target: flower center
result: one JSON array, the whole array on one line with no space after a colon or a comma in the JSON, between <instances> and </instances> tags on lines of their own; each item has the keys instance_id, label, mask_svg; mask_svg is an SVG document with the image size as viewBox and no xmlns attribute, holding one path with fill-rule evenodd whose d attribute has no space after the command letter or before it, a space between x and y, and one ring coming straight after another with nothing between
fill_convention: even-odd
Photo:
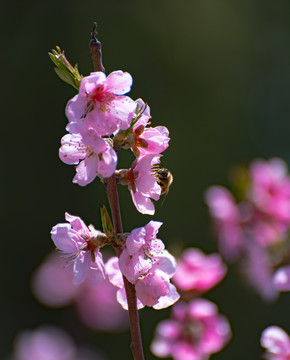
<instances>
[{"instance_id":1,"label":"flower center","mask_svg":"<svg viewBox=\"0 0 290 360\"><path fill-rule=\"evenodd\" d=\"M199 343L203 335L203 325L200 323L191 320L191 321L186 324L183 329L183 333L186 340L192 343L197 344Z\"/></svg>"},{"instance_id":2,"label":"flower center","mask_svg":"<svg viewBox=\"0 0 290 360\"><path fill-rule=\"evenodd\" d=\"M89 94L89 98L95 103L102 104L109 104L115 97L115 95L111 93L104 91L104 87L103 85L99 85Z\"/></svg>"}]
</instances>

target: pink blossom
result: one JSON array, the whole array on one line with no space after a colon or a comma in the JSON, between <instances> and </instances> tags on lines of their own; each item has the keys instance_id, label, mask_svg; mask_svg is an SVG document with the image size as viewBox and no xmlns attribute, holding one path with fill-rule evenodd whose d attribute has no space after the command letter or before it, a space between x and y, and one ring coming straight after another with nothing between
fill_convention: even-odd
<instances>
[{"instance_id":1,"label":"pink blossom","mask_svg":"<svg viewBox=\"0 0 290 360\"><path fill-rule=\"evenodd\" d=\"M211 354L218 352L227 344L231 336L231 332L229 324L226 318L218 313L217 305L205 299L196 299L187 304L184 302L179 302L173 306L172 310L171 319L162 321L158 324L155 337L151 345L151 350L157 357L167 357L171 356L174 360L207 360Z\"/></svg>"},{"instance_id":2,"label":"pink blossom","mask_svg":"<svg viewBox=\"0 0 290 360\"><path fill-rule=\"evenodd\" d=\"M107 76L102 72L95 72L84 78L81 81L78 95L77 95L68 102L66 109L66 114L70 122L76 123L81 122L85 122L88 128L94 129L99 136L110 135L119 130L125 130L129 127L135 112L136 103L129 97L123 95L131 90L132 80L131 75L125 72L119 71L115 71Z\"/></svg>"},{"instance_id":3,"label":"pink blossom","mask_svg":"<svg viewBox=\"0 0 290 360\"><path fill-rule=\"evenodd\" d=\"M74 277L73 281L75 284L79 284L84 281L89 272L90 274L94 285L105 278L105 273L104 264L102 259L102 255L99 250L103 245L104 234L97 230L90 224L89 229L80 218L66 213L65 215L66 219L69 223L64 223L58 224L52 228L51 234L53 242L54 242L58 250L60 250L65 258L69 259L69 263L73 263L73 267Z\"/></svg>"},{"instance_id":4,"label":"pink blossom","mask_svg":"<svg viewBox=\"0 0 290 360\"><path fill-rule=\"evenodd\" d=\"M146 306L152 306L155 310L162 309L168 307L172 305L179 300L180 296L177 291L176 288L170 281L176 270L176 262L174 257L166 250L165 250L156 257L156 261L146 276L138 279L135 284L136 292L137 295L142 304Z\"/></svg>"},{"instance_id":5,"label":"pink blossom","mask_svg":"<svg viewBox=\"0 0 290 360\"><path fill-rule=\"evenodd\" d=\"M276 271L273 277L273 283L275 288L279 291L290 291L290 265L288 265L280 268Z\"/></svg>"},{"instance_id":6,"label":"pink blossom","mask_svg":"<svg viewBox=\"0 0 290 360\"><path fill-rule=\"evenodd\" d=\"M122 331L128 327L128 323L127 314L117 301L116 296L117 289L109 281L107 277L105 279L94 286L91 286L91 282L88 278L78 286L72 284L73 274L69 268L65 266L65 260L54 253L49 255L40 266L36 270L32 279L32 291L35 297L44 305L50 307L57 308L73 304L77 307L78 314L82 322L88 327L96 331L111 331L109 332Z\"/></svg>"},{"instance_id":7,"label":"pink blossom","mask_svg":"<svg viewBox=\"0 0 290 360\"><path fill-rule=\"evenodd\" d=\"M59 151L59 156L64 163L72 165L72 164L76 165L76 174L73 180L73 182L83 186L87 185L94 180L96 176L109 177L114 174L117 164L117 156L111 145L99 136L95 132L93 129L84 131L83 134L68 134L63 137L61 141L62 146Z\"/></svg>"},{"instance_id":8,"label":"pink blossom","mask_svg":"<svg viewBox=\"0 0 290 360\"><path fill-rule=\"evenodd\" d=\"M290 340L288 334L284 330L277 326L270 326L264 330L261 336L261 346L266 348L267 352L265 355L266 359L277 360L290 360Z\"/></svg>"},{"instance_id":9,"label":"pink blossom","mask_svg":"<svg viewBox=\"0 0 290 360\"><path fill-rule=\"evenodd\" d=\"M91 286L91 284L86 281L75 299L78 314L83 323L89 328L95 331L117 332L127 330L128 326L128 315L116 300L116 295L117 289L109 281L107 277L105 280L100 282L95 286Z\"/></svg>"},{"instance_id":10,"label":"pink blossom","mask_svg":"<svg viewBox=\"0 0 290 360\"><path fill-rule=\"evenodd\" d=\"M290 222L290 178L287 172L287 164L282 160L277 158L273 158L268 161L256 160L252 162L249 169L251 185L248 194L249 199L251 200L260 211L267 214L278 221L289 224Z\"/></svg>"},{"instance_id":11,"label":"pink blossom","mask_svg":"<svg viewBox=\"0 0 290 360\"><path fill-rule=\"evenodd\" d=\"M158 163L160 155L156 154L154 155L147 155L136 159L129 170L123 169L116 171L116 175L119 182L124 185L128 185L132 198L134 204L137 210L143 214L154 215L155 211L154 203L150 199L158 200L160 196L161 192L161 187L157 183L153 175L152 170L152 166Z\"/></svg>"},{"instance_id":12,"label":"pink blossom","mask_svg":"<svg viewBox=\"0 0 290 360\"><path fill-rule=\"evenodd\" d=\"M136 157L142 156L150 154L159 154L168 148L169 139L169 132L167 128L163 126L151 127L147 127L149 119L151 118L150 113L150 109L148 105L144 103L141 99L136 100L137 106L138 111L139 109L139 117L133 127L132 132L126 139L125 148L131 148L134 153Z\"/></svg>"},{"instance_id":13,"label":"pink blossom","mask_svg":"<svg viewBox=\"0 0 290 360\"><path fill-rule=\"evenodd\" d=\"M273 277L272 266L270 258L268 253L260 246L254 242L251 242L247 244L245 256L241 265L242 271L246 276L249 283L256 292L266 301L272 301L276 299L278 295L278 293L273 284L272 277Z\"/></svg>"},{"instance_id":14,"label":"pink blossom","mask_svg":"<svg viewBox=\"0 0 290 360\"><path fill-rule=\"evenodd\" d=\"M155 221L151 221L143 227L137 228L132 231L126 240L125 246L119 258L120 269L125 277L133 284L137 279L146 275L156 261L156 257L163 251L165 247L162 241L156 238L156 236L162 223Z\"/></svg>"},{"instance_id":15,"label":"pink blossom","mask_svg":"<svg viewBox=\"0 0 290 360\"><path fill-rule=\"evenodd\" d=\"M208 188L205 195L205 200L208 206L215 225L217 230L219 241L219 248L224 257L229 261L235 261L240 254L244 246L244 235L240 224L241 218L239 209L232 195L228 190L221 186L213 186Z\"/></svg>"},{"instance_id":16,"label":"pink blossom","mask_svg":"<svg viewBox=\"0 0 290 360\"><path fill-rule=\"evenodd\" d=\"M52 326L45 325L33 330L25 330L18 334L14 342L14 349L11 360L105 360L98 352L88 348L76 348L76 347L73 341L67 333L59 328Z\"/></svg>"},{"instance_id":17,"label":"pink blossom","mask_svg":"<svg viewBox=\"0 0 290 360\"><path fill-rule=\"evenodd\" d=\"M66 266L66 262L65 259L59 257L56 253L53 253L46 257L46 258L40 266L34 272L31 283L32 291L35 297L44 305L55 308L66 306L71 304L74 298L76 297L80 287L73 284L73 274L70 268Z\"/></svg>"},{"instance_id":18,"label":"pink blossom","mask_svg":"<svg viewBox=\"0 0 290 360\"><path fill-rule=\"evenodd\" d=\"M155 238L162 223L155 221L150 221L147 225L133 230L127 238L124 248L119 259L119 266L122 273L131 283L135 285L137 296L140 302L139 308L146 306L154 307L156 309L167 307L171 305L178 300L179 296L174 285L170 284L170 278L174 275L176 268L176 262L173 256L166 251L162 240ZM117 281L112 278L119 270L115 263L114 271L110 270L109 278L115 286L122 288L118 292L117 299L125 309L127 305L126 296L120 276Z\"/></svg>"},{"instance_id":19,"label":"pink blossom","mask_svg":"<svg viewBox=\"0 0 290 360\"><path fill-rule=\"evenodd\" d=\"M169 138L169 133L167 128L163 126L159 126L152 128L153 127L145 128L142 124L133 130L132 136L133 138L131 147L136 157L151 154L157 154L161 153L168 148Z\"/></svg>"},{"instance_id":20,"label":"pink blossom","mask_svg":"<svg viewBox=\"0 0 290 360\"><path fill-rule=\"evenodd\" d=\"M136 289L137 301L137 306L139 310L145 306L151 306L155 309L161 309L170 306L178 300L179 296L174 285L170 283L170 278L174 275L176 265L174 257L165 250L159 256L159 261L155 263L147 274L147 275L136 280L134 284ZM128 309L127 301L122 274L119 267L119 262L117 257L115 257L110 259L106 264L106 270L110 280L113 285L119 288L117 295L117 299L124 309Z\"/></svg>"},{"instance_id":21,"label":"pink blossom","mask_svg":"<svg viewBox=\"0 0 290 360\"><path fill-rule=\"evenodd\" d=\"M227 271L227 267L222 261L221 256L217 254L205 255L200 249L190 248L184 251L178 262L177 269L173 279L174 282L180 290L201 293L208 291L222 280Z\"/></svg>"},{"instance_id":22,"label":"pink blossom","mask_svg":"<svg viewBox=\"0 0 290 360\"><path fill-rule=\"evenodd\" d=\"M76 355L76 349L74 344L70 337L62 330L51 326L42 326L35 330L25 330L16 337L14 345L14 353L13 360L74 360Z\"/></svg>"}]
</instances>

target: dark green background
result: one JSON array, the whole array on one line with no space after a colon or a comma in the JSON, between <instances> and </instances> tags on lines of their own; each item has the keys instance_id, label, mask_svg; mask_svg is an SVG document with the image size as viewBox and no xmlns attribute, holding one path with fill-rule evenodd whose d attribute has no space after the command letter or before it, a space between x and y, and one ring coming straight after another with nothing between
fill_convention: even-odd
<instances>
[{"instance_id":1,"label":"dark green background","mask_svg":"<svg viewBox=\"0 0 290 360\"><path fill-rule=\"evenodd\" d=\"M62 325L81 344L93 344L104 349L110 359L130 359L128 333L117 335L91 333L84 329L75 317L73 309L53 310L42 308L30 295L29 282L31 273L53 246L49 233L52 226L64 220L64 211L80 216L88 223L100 227L99 208L106 201L102 184L97 181L84 188L72 183L75 168L63 164L58 157L59 144L67 121L64 114L65 103L75 94L73 89L60 81L55 74L47 53L58 44L72 63L78 63L81 74L87 74L93 69L87 48L93 21L98 21L99 37L103 46L103 60L107 73L121 69L132 74L134 83L130 94L132 98L142 97L150 105L153 125L165 125L170 129L171 143L163 158L163 164L173 171L175 180L163 207L158 202L154 219L165 222L159 234L171 251L176 253L186 246L197 246L208 252L216 250L216 244L211 234L206 207L203 202L203 193L208 185L219 183L227 185L228 169L237 162L248 162L255 156L265 157L280 156L290 161L290 2L279 0L220 0L74 1L52 1L4 1L1 10L1 58L2 102L1 110L2 133L2 170L1 183L3 210L1 272L1 316L0 359L11 350L14 335L23 328L35 327L46 322ZM263 353L259 345L260 332L268 325L277 324L289 331L289 294L283 294L277 303L267 306L241 283L235 268L231 268L228 276L220 286L208 294L208 298L217 302L222 312L230 318L234 336L230 344L222 353L213 356L213 360L256 360ZM127 232L135 227L145 225L150 218L136 212L126 188L120 191L124 227ZM142 327L146 359L154 359L148 349L157 320L167 317L168 311L141 310Z\"/></svg>"}]
</instances>

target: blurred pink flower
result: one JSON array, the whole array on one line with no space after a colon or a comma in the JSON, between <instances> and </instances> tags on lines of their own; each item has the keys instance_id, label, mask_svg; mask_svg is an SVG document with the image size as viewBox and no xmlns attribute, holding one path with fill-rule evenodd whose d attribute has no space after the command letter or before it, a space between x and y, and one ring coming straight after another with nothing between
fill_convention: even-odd
<instances>
[{"instance_id":1,"label":"blurred pink flower","mask_svg":"<svg viewBox=\"0 0 290 360\"><path fill-rule=\"evenodd\" d=\"M76 348L72 340L66 332L58 328L50 326L42 326L35 330L25 330L16 337L14 345L14 351L12 359L15 360L76 360Z\"/></svg>"},{"instance_id":2,"label":"blurred pink flower","mask_svg":"<svg viewBox=\"0 0 290 360\"><path fill-rule=\"evenodd\" d=\"M205 194L205 200L209 208L210 213L214 221L219 239L219 247L221 252L227 261L235 261L240 254L244 246L244 235L240 224L241 218L239 209L233 196L227 189L221 186L213 186L208 188Z\"/></svg>"},{"instance_id":3,"label":"blurred pink flower","mask_svg":"<svg viewBox=\"0 0 290 360\"><path fill-rule=\"evenodd\" d=\"M32 291L35 297L45 306L57 308L73 304L77 307L78 314L83 323L88 327L97 331L121 331L128 328L128 318L127 314L116 300L116 296L117 288L110 283L107 277L104 280L93 286L88 278L78 286L72 283L73 278L73 274L69 268L65 266L65 261L54 253L49 255L37 269L33 275L31 283Z\"/></svg>"},{"instance_id":4,"label":"blurred pink flower","mask_svg":"<svg viewBox=\"0 0 290 360\"><path fill-rule=\"evenodd\" d=\"M290 291L290 265L288 265L286 266L280 267L274 274L273 279L273 283L275 287L278 291Z\"/></svg>"},{"instance_id":5,"label":"blurred pink flower","mask_svg":"<svg viewBox=\"0 0 290 360\"><path fill-rule=\"evenodd\" d=\"M250 242L247 246L245 255L240 265L242 271L246 276L248 282L257 293L261 296L263 300L270 302L278 298L278 293L274 286L272 279L273 277L273 273L271 260L266 250L254 242Z\"/></svg>"},{"instance_id":6,"label":"blurred pink flower","mask_svg":"<svg viewBox=\"0 0 290 360\"><path fill-rule=\"evenodd\" d=\"M85 282L75 301L79 316L86 326L95 331L102 331L109 332L122 331L127 329L129 325L128 322L128 314L119 304L116 299L117 288L111 284L107 278L95 286L91 286L90 282Z\"/></svg>"},{"instance_id":7,"label":"blurred pink flower","mask_svg":"<svg viewBox=\"0 0 290 360\"><path fill-rule=\"evenodd\" d=\"M32 278L31 283L32 291L35 297L44 305L57 308L69 305L77 294L80 288L73 283L73 274L70 268L66 267L66 261L57 254L52 252L35 271Z\"/></svg>"},{"instance_id":8,"label":"blurred pink flower","mask_svg":"<svg viewBox=\"0 0 290 360\"><path fill-rule=\"evenodd\" d=\"M123 130L128 129L135 113L136 105L134 101L129 97L123 95L130 91L132 83L132 78L130 74L122 71L115 71L107 76L102 72L95 72L84 78L81 81L78 95L71 99L66 106L66 114L70 122L74 123L82 122L86 123L87 127L94 129L98 136L111 135L120 129Z\"/></svg>"},{"instance_id":9,"label":"blurred pink flower","mask_svg":"<svg viewBox=\"0 0 290 360\"><path fill-rule=\"evenodd\" d=\"M247 174L240 185L243 196L241 203L237 203L231 193L226 189L220 186L211 186L206 193L206 201L209 207L219 242L219 249L227 261L240 260L242 269L253 288L261 295L263 299L268 301L276 299L279 291L289 291L290 287L287 283L287 275L285 271L277 272L273 279L273 273L279 266L290 265L285 245L287 240L290 227L290 178L286 164L282 159L273 158L268 161L257 159L251 162Z\"/></svg>"},{"instance_id":10,"label":"blurred pink flower","mask_svg":"<svg viewBox=\"0 0 290 360\"><path fill-rule=\"evenodd\" d=\"M270 326L264 330L261 336L261 346L267 349L267 353L265 354L265 358L271 360L290 360L290 340L288 334L284 330L277 326Z\"/></svg>"},{"instance_id":11,"label":"blurred pink flower","mask_svg":"<svg viewBox=\"0 0 290 360\"><path fill-rule=\"evenodd\" d=\"M173 306L170 320L163 320L157 326L155 336L151 345L151 350L157 357L167 357L171 356L174 360L207 360L211 354L218 352L227 344L231 336L231 332L229 324L226 318L218 313L217 305L205 299L196 299L187 304L184 302L179 302Z\"/></svg>"},{"instance_id":12,"label":"blurred pink flower","mask_svg":"<svg viewBox=\"0 0 290 360\"><path fill-rule=\"evenodd\" d=\"M248 198L261 212L266 214L277 221L289 225L290 221L290 178L287 171L287 164L282 160L277 158L273 158L268 161L265 161L261 159L254 160L250 165L249 171L250 179L250 187L248 193Z\"/></svg>"},{"instance_id":13,"label":"blurred pink flower","mask_svg":"<svg viewBox=\"0 0 290 360\"><path fill-rule=\"evenodd\" d=\"M61 141L62 146L59 151L59 156L64 163L71 165L76 165L76 174L73 180L73 182L78 184L83 187L93 181L96 177L100 175L105 178L111 176L115 171L117 164L117 156L112 146L99 136L95 132L93 129L85 131L83 135L79 134L68 134L63 137Z\"/></svg>"},{"instance_id":14,"label":"blurred pink flower","mask_svg":"<svg viewBox=\"0 0 290 360\"><path fill-rule=\"evenodd\" d=\"M217 254L205 255L200 249L192 248L187 248L182 254L181 258L178 260L176 273L173 278L173 281L177 287L179 289L183 291L190 291L196 293L203 293L208 291L219 283L224 277L227 271L226 265L222 262L222 258Z\"/></svg>"},{"instance_id":15,"label":"blurred pink flower","mask_svg":"<svg viewBox=\"0 0 290 360\"><path fill-rule=\"evenodd\" d=\"M77 348L69 335L65 331L53 326L45 325L33 330L24 330L17 336L14 342L14 349L11 360L104 360L104 357L97 352L91 349L83 347Z\"/></svg>"},{"instance_id":16,"label":"blurred pink flower","mask_svg":"<svg viewBox=\"0 0 290 360\"><path fill-rule=\"evenodd\" d=\"M58 250L60 250L65 258L69 260L69 263L73 263L73 267L74 277L73 281L75 284L79 284L84 281L88 274L90 273L92 281L94 285L105 278L105 273L104 264L102 259L102 255L99 250L103 244L102 240L105 235L96 229L91 225L87 227L81 218L66 213L65 218L70 223L64 223L58 224L52 228L51 233L52 239Z\"/></svg>"}]
</instances>

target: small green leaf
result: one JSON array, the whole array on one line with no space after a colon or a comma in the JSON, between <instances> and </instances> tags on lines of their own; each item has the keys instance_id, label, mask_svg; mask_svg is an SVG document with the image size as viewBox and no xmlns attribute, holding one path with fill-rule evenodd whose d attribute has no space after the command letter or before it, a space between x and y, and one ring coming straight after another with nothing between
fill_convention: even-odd
<instances>
[{"instance_id":1,"label":"small green leaf","mask_svg":"<svg viewBox=\"0 0 290 360\"><path fill-rule=\"evenodd\" d=\"M53 48L52 53L48 53L50 58L56 66L55 70L60 79L77 89L78 91L82 77L79 73L77 65L73 67L69 62L65 56L64 51L63 51L58 47L57 46L55 51Z\"/></svg>"},{"instance_id":2,"label":"small green leaf","mask_svg":"<svg viewBox=\"0 0 290 360\"><path fill-rule=\"evenodd\" d=\"M100 211L101 211L101 219L104 233L110 238L113 238L114 236L114 230L112 222L109 214L107 209L105 205L103 205L103 206Z\"/></svg>"},{"instance_id":3,"label":"small green leaf","mask_svg":"<svg viewBox=\"0 0 290 360\"><path fill-rule=\"evenodd\" d=\"M60 79L72 86L75 87L74 83L70 76L65 72L64 72L60 69L58 68L56 68L54 69L56 73L59 77Z\"/></svg>"}]
</instances>

